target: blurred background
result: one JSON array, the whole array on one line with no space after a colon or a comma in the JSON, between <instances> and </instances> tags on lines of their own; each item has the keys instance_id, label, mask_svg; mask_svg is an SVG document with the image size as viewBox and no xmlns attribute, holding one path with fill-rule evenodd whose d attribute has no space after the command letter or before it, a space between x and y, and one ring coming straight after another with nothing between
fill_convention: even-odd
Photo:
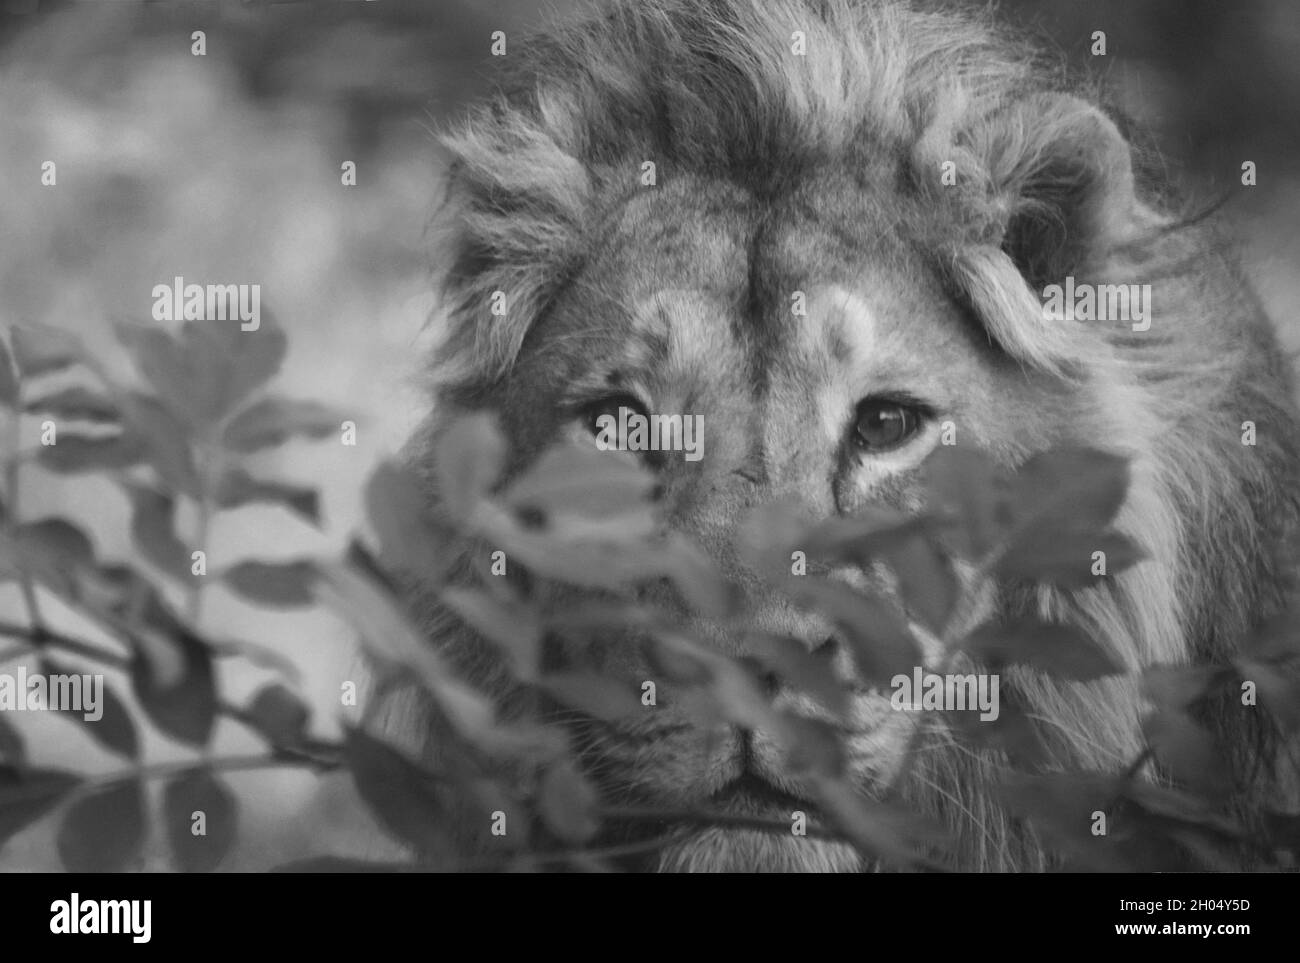
<instances>
[{"instance_id":1,"label":"blurred background","mask_svg":"<svg viewBox=\"0 0 1300 963\"><path fill-rule=\"evenodd\" d=\"M425 323L433 310L428 229L439 194L439 153L434 134L492 83L491 34L502 29L513 41L532 27L601 4L595 0L376 0L0 0L0 324L39 322L75 329L120 378L133 375L109 328L113 320L150 322L153 286L179 275L198 283L259 283L263 305L289 333L290 354L276 391L348 407L360 425L359 446L297 444L268 457L265 474L322 486L324 530L313 530L277 508L245 508L220 517L210 550L238 544L238 554L271 559L337 549L359 520L360 483L377 460L395 451L420 415ZM1008 0L996 6L1007 21L1035 35L1083 75L1093 78L1146 129L1170 178L1193 199L1232 195L1227 211L1245 246L1247 266L1292 351L1300 349L1300 5L1291 0ZM373 856L347 788L301 773L258 772L231 779L243 801L241 844L226 868L254 868L319 851ZM303 693L317 706L337 704L340 683L358 671L348 632L327 616L273 613L243 603L217 585L205 597L205 625L275 647L301 666ZM93 532L100 556L130 556L126 503L118 487L95 479L48 475L32 467L22 490L25 517L70 514ZM64 719L23 719L36 763L105 771L119 766ZM56 868L50 825L38 824L0 848L0 870ZM261 669L245 670L220 679L228 698L241 703L267 678ZM242 732L219 727L213 754L245 750ZM0 585L0 619L22 618L17 591ZM148 758L165 759L182 753L148 729ZM1241 164L1257 163L1258 187L1240 188ZM317 718L321 736L337 736L339 719ZM1095 30L1106 34L1106 57L1091 55ZM356 186L342 185L341 165L356 164ZM56 163L56 185L41 184L45 161ZM205 54L193 54L195 30L204 32Z\"/></svg>"}]
</instances>

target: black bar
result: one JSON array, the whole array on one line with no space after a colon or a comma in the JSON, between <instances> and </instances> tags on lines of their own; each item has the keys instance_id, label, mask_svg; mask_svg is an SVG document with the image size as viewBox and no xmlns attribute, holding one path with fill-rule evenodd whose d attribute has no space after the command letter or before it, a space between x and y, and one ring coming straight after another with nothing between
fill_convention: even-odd
<instances>
[{"instance_id":1,"label":"black bar","mask_svg":"<svg viewBox=\"0 0 1300 963\"><path fill-rule=\"evenodd\" d=\"M1189 943L1238 948L1246 941L1288 940L1295 935L1295 877L1290 875L1091 875L1005 876L886 874L852 877L572 875L347 875L335 874L101 875L13 874L0 877L0 917L10 946L101 947L127 950L199 948L207 952L286 948L397 954L404 952L497 956L504 942L518 941L533 951L629 946L684 948L688 938L701 943L804 939L809 947L848 939L877 954L899 940L914 949L950 952L964 944L973 952L1019 938L1040 940L1047 946ZM137 944L129 933L51 933L59 901L70 904L74 892L84 917L87 901L149 900L149 940ZM1199 927L1244 926L1250 932L1201 934ZM1153 932L1119 932L1119 926L1154 926Z\"/></svg>"}]
</instances>

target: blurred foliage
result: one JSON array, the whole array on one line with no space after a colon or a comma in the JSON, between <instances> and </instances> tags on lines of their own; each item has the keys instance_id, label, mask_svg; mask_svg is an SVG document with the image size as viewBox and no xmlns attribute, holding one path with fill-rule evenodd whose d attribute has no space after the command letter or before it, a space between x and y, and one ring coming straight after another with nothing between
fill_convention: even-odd
<instances>
[{"instance_id":1,"label":"blurred foliage","mask_svg":"<svg viewBox=\"0 0 1300 963\"><path fill-rule=\"evenodd\" d=\"M620 820L726 825L723 812L658 813L619 808L585 775L568 730L551 715L523 712L469 681L421 629L400 584L418 570L444 606L500 652L516 687L535 691L587 716L613 721L644 710L635 690L604 670L597 651L557 670L542 657L543 638L636 638L649 647L659 678L691 693L697 725L761 730L781 745L785 768L812 796L815 834L845 840L875 866L958 869L946 831L906 808L890 787L867 797L848 773L842 727L776 706L748 661L722 654L638 587L669 580L689 608L752 638L758 663L843 723L850 699L845 683L795 639L756 634L737 590L698 547L653 525L653 479L629 456L577 445L552 449L512 479L502 478L507 449L490 416L455 422L434 452L445 514L430 514L425 487L402 464L383 463L367 482L369 525L340 557L268 562L256 559L194 559L211 517L248 498L283 502L313 525L312 491L251 474L248 454L296 438L343 441L350 423L324 405L266 393L288 347L274 320L256 330L192 320L175 332L123 324L117 330L150 390L122 388L65 331L17 326L0 346L0 408L13 436L25 415L54 423L57 443L7 452L0 577L22 586L28 619L0 629L48 673L96 663L121 679L149 725L196 753L182 763L147 765L121 690L110 689L103 718L86 728L129 768L99 776L32 765L21 729L0 715L0 843L59 806L58 852L68 870L109 871L128 868L151 832L166 833L177 869L215 869L239 834L239 806L222 773L274 765L348 771L381 826L411 848L407 861L378 865L322 857L293 864L300 869L456 869L459 803L506 817L513 828L488 868L611 868L601 829ZM959 630L966 605L993 579L1076 587L1111 578L1141 554L1111 526L1127 492L1128 464L1100 451L1069 449L1040 454L1009 476L976 452L941 449L928 463L929 509L915 517L877 508L849 518L810 521L781 503L758 510L741 541L746 563L794 603L824 615L851 649L860 680L880 684L923 664L919 639L887 600L823 575L838 566L885 562L895 574L903 602L944 644L935 673L971 662L994 672L1025 665L1061 682L1084 682L1125 672L1105 647L1078 630L1033 619ZM1300 640L1293 624L1278 619L1227 666L1150 666L1141 678L1153 710L1142 723L1147 746L1122 772L1063 772L1046 765L1032 720L1004 701L998 725L961 724L951 713L928 713L913 735L910 753L931 725L958 724L963 740L1005 754L1001 796L1071 868L1141 870L1232 866L1228 846L1244 844L1284 866L1297 850L1294 814L1272 813L1264 835L1250 836L1225 811L1226 767L1190 709L1249 676L1281 728L1298 730ZM204 588L216 581L268 609L324 607L355 628L382 686L415 685L447 723L442 761L434 770L365 723L347 724L338 743L309 734L314 710L295 690L290 669L239 707L217 689L216 659L266 659L255 644L205 636L196 617ZM25 519L17 502L18 476L33 461L60 473L105 475L128 492L137 561L103 563L76 519ZM37 590L60 599L120 643L126 656L55 629L42 620ZM237 720L265 742L262 755L223 757L206 753L218 716ZM540 587L557 583L596 591L590 605L559 604ZM528 578L495 578L486 559L498 549ZM1114 828L1100 841L1089 829L1094 809L1111 813ZM454 563L465 544L482 546L467 578ZM145 782L163 779L162 813L151 813ZM187 540L176 520L181 504L199 521ZM1107 574L1094 576L1092 553L1101 544L1108 553ZM810 574L790 575L795 548L807 554ZM750 820L750 828L789 833L788 822ZM189 831L196 810L206 814L206 836ZM956 557L974 565L970 580L957 579ZM169 602L178 587L189 603L183 612ZM1153 759L1165 778L1149 778Z\"/></svg>"},{"instance_id":2,"label":"blurred foliage","mask_svg":"<svg viewBox=\"0 0 1300 963\"><path fill-rule=\"evenodd\" d=\"M1170 157L1186 159L1195 172L1232 180L1241 154L1286 164L1293 175L1300 138L1300 14L1291 0L1090 0L999 0L993 5L1004 22L1017 25L1084 74L1092 74L1112 86L1129 111L1157 128L1161 144ZM595 5L581 0L384 0L378 3L341 0L127 0L117 14L130 20L132 44L203 28L236 67L246 91L256 99L303 98L326 102L348 114L358 150L377 143L373 131L385 122L424 113L440 119L482 91L491 79L487 40L494 30L521 31ZM0 45L21 43L23 30L42 20L76 12L87 0L5 0L0 5ZM1107 33L1107 56L1098 59L1089 53L1094 30Z\"/></svg>"}]
</instances>

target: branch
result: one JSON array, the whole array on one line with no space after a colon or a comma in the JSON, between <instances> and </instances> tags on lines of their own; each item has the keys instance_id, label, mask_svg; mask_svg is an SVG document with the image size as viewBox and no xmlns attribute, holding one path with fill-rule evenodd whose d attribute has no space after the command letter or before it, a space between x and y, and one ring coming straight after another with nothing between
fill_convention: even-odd
<instances>
[{"instance_id":1,"label":"branch","mask_svg":"<svg viewBox=\"0 0 1300 963\"><path fill-rule=\"evenodd\" d=\"M53 645L86 659L129 673L131 668L131 659L107 649L57 631L0 621L0 635L22 640L29 644L4 651L0 656L11 657L30 651L38 651L46 645ZM299 746L278 745L268 742L281 758L325 769L337 768L343 749L341 743L309 739ZM244 708L219 699L216 707L219 714L242 724L265 738L250 713ZM0 657L0 663L7 660Z\"/></svg>"},{"instance_id":2,"label":"branch","mask_svg":"<svg viewBox=\"0 0 1300 963\"><path fill-rule=\"evenodd\" d=\"M38 650L49 643L87 659L125 671L130 669L130 660L126 657L96 645L41 626L25 626L0 620L0 635L22 640L30 644L26 648Z\"/></svg>"},{"instance_id":3,"label":"branch","mask_svg":"<svg viewBox=\"0 0 1300 963\"><path fill-rule=\"evenodd\" d=\"M137 766L113 771L76 784L65 796L65 801L87 797L107 785L130 779L154 779L177 775L196 768L204 768L214 771L251 771L274 768L312 767L316 764L306 760L272 756L236 756L207 760L190 760ZM49 799L49 788L39 783L24 785L21 781L16 785L4 787L4 799L7 806L31 800Z\"/></svg>"}]
</instances>

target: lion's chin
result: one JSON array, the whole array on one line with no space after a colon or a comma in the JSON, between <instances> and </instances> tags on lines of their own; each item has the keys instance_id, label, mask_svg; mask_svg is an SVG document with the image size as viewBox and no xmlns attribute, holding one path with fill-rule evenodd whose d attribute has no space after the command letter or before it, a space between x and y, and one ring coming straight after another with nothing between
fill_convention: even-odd
<instances>
[{"instance_id":1,"label":"lion's chin","mask_svg":"<svg viewBox=\"0 0 1300 963\"><path fill-rule=\"evenodd\" d=\"M661 852L657 869L661 872L855 872L861 869L861 860L850 846L818 839L751 830L711 827L695 833L667 847Z\"/></svg>"},{"instance_id":2,"label":"lion's chin","mask_svg":"<svg viewBox=\"0 0 1300 963\"><path fill-rule=\"evenodd\" d=\"M793 812L800 811L813 816L813 806L751 777L742 777L711 797L709 806L733 816L760 818L778 826L783 822L791 828L785 831L758 830L728 826L709 826L682 838L661 851L657 869L664 872L854 872L861 868L861 859L851 847L794 833Z\"/></svg>"}]
</instances>

